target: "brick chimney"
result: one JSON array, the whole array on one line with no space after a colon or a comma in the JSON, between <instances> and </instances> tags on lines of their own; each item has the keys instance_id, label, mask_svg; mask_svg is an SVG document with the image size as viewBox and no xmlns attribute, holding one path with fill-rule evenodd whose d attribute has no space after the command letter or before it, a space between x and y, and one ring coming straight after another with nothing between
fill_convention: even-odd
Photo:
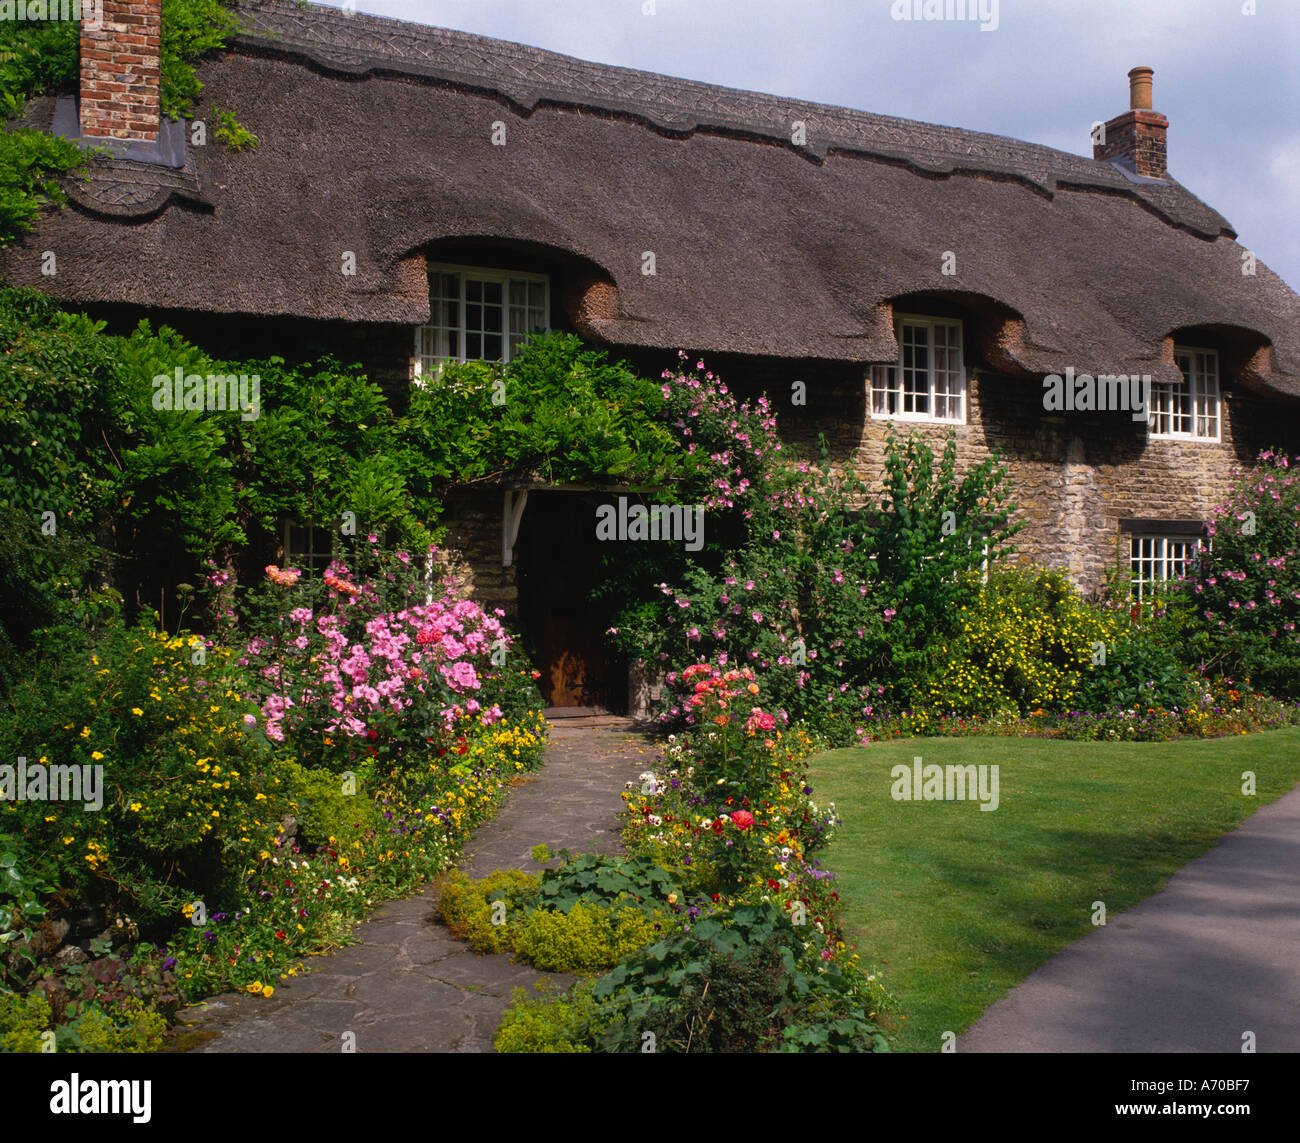
<instances>
[{"instance_id":1,"label":"brick chimney","mask_svg":"<svg viewBox=\"0 0 1300 1143\"><path fill-rule=\"evenodd\" d=\"M1166 134L1169 120L1152 110L1152 67L1136 67L1128 72L1130 84L1130 110L1104 124L1104 142L1094 142L1094 160L1126 159L1139 175L1162 179L1166 178Z\"/></svg>"},{"instance_id":2,"label":"brick chimney","mask_svg":"<svg viewBox=\"0 0 1300 1143\"><path fill-rule=\"evenodd\" d=\"M155 142L158 137L160 118L160 46L161 0L102 0L102 20L95 28L93 15L83 17L80 38L80 124L84 136Z\"/></svg>"}]
</instances>

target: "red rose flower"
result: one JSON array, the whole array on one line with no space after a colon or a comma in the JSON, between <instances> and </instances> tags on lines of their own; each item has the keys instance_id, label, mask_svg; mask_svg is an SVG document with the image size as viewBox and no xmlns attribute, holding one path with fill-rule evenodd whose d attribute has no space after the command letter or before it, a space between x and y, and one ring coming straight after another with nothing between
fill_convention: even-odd
<instances>
[{"instance_id":1,"label":"red rose flower","mask_svg":"<svg viewBox=\"0 0 1300 1143\"><path fill-rule=\"evenodd\" d=\"M746 810L739 810L734 812L730 815L733 822L742 830L753 826L755 820L752 814Z\"/></svg>"}]
</instances>

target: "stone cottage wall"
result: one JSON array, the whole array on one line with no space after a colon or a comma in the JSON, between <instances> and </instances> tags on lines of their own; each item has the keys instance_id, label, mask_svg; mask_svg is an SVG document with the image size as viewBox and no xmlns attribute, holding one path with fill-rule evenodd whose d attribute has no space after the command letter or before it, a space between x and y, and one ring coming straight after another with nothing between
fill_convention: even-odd
<instances>
[{"instance_id":1,"label":"stone cottage wall","mask_svg":"<svg viewBox=\"0 0 1300 1143\"><path fill-rule=\"evenodd\" d=\"M1101 589L1108 570L1128 557L1120 527L1121 519L1204 520L1232 487L1234 469L1250 466L1264 447L1300 450L1300 412L1295 405L1262 399L1242 389L1224 385L1220 443L1148 439L1146 423L1133 421L1129 413L1044 412L1041 383L980 371L968 381L967 425L955 426L960 474L997 452L1008 469L1016 517L1027 525L1015 538L1019 561L1066 571L1085 593ZM918 430L940 456L950 427L873 419L867 414L865 380L838 380L816 404L841 410L834 418L790 416L798 410L785 410L794 442L806 448L816 444L818 431L826 432L833 457L851 467L878 492L882 485L886 444L890 431Z\"/></svg>"},{"instance_id":2,"label":"stone cottage wall","mask_svg":"<svg viewBox=\"0 0 1300 1143\"><path fill-rule=\"evenodd\" d=\"M449 566L458 571L467 594L486 608L501 608L510 619L518 615L519 601L515 563L508 567L502 567L502 535L503 491L495 488L459 490L449 497L442 522L448 526L442 556Z\"/></svg>"}]
</instances>

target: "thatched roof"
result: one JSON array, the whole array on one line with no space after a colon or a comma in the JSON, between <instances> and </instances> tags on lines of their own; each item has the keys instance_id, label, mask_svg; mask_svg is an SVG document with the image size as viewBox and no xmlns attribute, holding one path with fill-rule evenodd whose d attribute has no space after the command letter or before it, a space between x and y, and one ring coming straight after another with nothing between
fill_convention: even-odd
<instances>
[{"instance_id":1,"label":"thatched roof","mask_svg":"<svg viewBox=\"0 0 1300 1143\"><path fill-rule=\"evenodd\" d=\"M1176 379L1167 339L1186 327L1211 327L1234 341L1248 386L1300 397L1300 298L1262 264L1248 277L1230 224L1175 181L1140 179L1120 166L1009 139L612 67L478 36L274 0L254 0L241 8L246 30L225 54L199 66L207 101L235 111L261 145L238 155L221 146L191 147L183 171L114 159L32 238L0 257L0 275L80 303L117 302L174 309L418 324L429 317L424 249L442 239L488 237L571 256L591 288L570 302L581 331L618 345L870 362L896 357L890 305L914 294L941 294L983 313L985 357L1007 372L1145 372ZM59 251L58 277L40 276L39 251ZM344 250L357 253L355 277L339 272ZM794 121L806 123L807 146L791 142ZM941 274L944 252L956 254L956 275ZM506 124L506 146L491 144L496 121ZM33 122L53 115L49 99L33 108ZM646 250L655 253L656 275L641 272Z\"/></svg>"}]
</instances>

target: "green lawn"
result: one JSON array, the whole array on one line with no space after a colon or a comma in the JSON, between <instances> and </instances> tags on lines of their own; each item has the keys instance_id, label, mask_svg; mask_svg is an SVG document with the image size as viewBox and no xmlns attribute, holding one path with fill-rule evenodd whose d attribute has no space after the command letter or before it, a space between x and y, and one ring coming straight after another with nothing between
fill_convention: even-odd
<instances>
[{"instance_id":1,"label":"green lawn","mask_svg":"<svg viewBox=\"0 0 1300 1143\"><path fill-rule=\"evenodd\" d=\"M844 824L824 855L824 865L838 873L847 929L859 942L863 965L878 970L900 1006L889 1022L897 1050L938 1051L943 1031L963 1032L985 1008L1061 948L1091 931L1093 902L1104 900L1109 918L1157 891L1170 875L1253 812L1300 783L1300 727L1235 737L1167 743L1091 743L1009 738L913 739L829 752L811 760L816 802L834 801ZM998 765L1000 805L990 813L974 801L894 801L890 769L920 755L925 765ZM1257 795L1242 796L1242 771L1256 773Z\"/></svg>"}]
</instances>

